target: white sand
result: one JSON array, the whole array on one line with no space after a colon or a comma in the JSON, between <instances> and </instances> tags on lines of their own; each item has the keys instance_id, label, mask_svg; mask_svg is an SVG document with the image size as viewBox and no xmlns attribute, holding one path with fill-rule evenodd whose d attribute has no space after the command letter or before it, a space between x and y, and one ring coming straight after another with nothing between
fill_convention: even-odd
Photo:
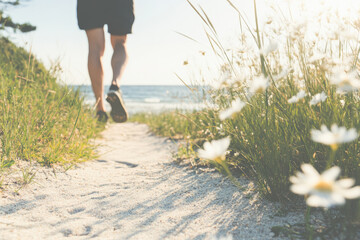
<instances>
[{"instance_id":1,"label":"white sand","mask_svg":"<svg viewBox=\"0 0 360 240\"><path fill-rule=\"evenodd\" d=\"M300 222L303 216L292 213L282 217L278 217L279 205L262 200L250 190L241 192L222 176L216 173L197 173L193 170L182 167L172 162L172 154L177 147L165 139L153 136L145 125L127 123L110 125L103 134L104 138L100 141L104 146L99 149L102 154L100 159L82 164L75 169L54 175L51 170L36 174L36 181L23 189L18 196L3 194L0 199L0 240L22 239L155 239L211 239L231 234L234 239L271 239L271 226L282 225L288 222ZM245 187L252 184L246 180L240 180Z\"/></svg>"}]
</instances>

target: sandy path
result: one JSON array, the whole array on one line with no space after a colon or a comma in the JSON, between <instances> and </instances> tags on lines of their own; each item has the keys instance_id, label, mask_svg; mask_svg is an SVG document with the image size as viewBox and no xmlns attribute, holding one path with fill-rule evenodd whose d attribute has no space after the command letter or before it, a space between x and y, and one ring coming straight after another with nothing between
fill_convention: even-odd
<instances>
[{"instance_id":1,"label":"sandy path","mask_svg":"<svg viewBox=\"0 0 360 240\"><path fill-rule=\"evenodd\" d=\"M99 149L102 153L100 160L81 164L78 168L54 175L39 174L35 183L21 191L20 196L3 196L0 200L0 240L22 239L167 239L211 239L232 234L234 239L271 239L271 226L296 220L294 215L286 218L277 216L277 205L259 200L256 194L240 192L228 181L217 173L204 173L196 174L195 171L180 167L171 161L172 152L176 147L164 139L153 136L145 125L127 123L125 124L111 125L103 134L105 139L99 140L104 146ZM244 180L244 185L249 183Z\"/></svg>"}]
</instances>

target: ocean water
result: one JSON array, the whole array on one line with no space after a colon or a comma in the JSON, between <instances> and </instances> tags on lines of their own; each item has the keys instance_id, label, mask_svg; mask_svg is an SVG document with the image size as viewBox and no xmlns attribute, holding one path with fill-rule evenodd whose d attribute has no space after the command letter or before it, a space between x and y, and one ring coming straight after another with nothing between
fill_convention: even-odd
<instances>
[{"instance_id":1,"label":"ocean water","mask_svg":"<svg viewBox=\"0 0 360 240\"><path fill-rule=\"evenodd\" d=\"M193 91L185 86L151 85L127 85L121 86L121 90L126 107L130 115L136 113L144 112L147 113L159 113L164 111L177 110L188 111L199 110L205 107L201 87L192 87ZM85 103L91 106L95 106L95 99L90 85L73 85L73 89L79 89L80 93L84 97ZM105 109L110 112L110 105L106 102ZM110 86L105 86L105 95Z\"/></svg>"}]
</instances>

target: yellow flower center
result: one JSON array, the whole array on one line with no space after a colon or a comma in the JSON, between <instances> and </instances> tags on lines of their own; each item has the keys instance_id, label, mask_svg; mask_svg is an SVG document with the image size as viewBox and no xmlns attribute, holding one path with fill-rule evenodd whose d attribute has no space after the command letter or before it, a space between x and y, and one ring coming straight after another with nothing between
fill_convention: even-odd
<instances>
[{"instance_id":1,"label":"yellow flower center","mask_svg":"<svg viewBox=\"0 0 360 240\"><path fill-rule=\"evenodd\" d=\"M256 91L256 93L261 93L265 91L267 89L263 87L259 87Z\"/></svg>"},{"instance_id":2,"label":"yellow flower center","mask_svg":"<svg viewBox=\"0 0 360 240\"><path fill-rule=\"evenodd\" d=\"M338 144L331 144L330 146L333 151L337 151L338 148Z\"/></svg>"},{"instance_id":3,"label":"yellow flower center","mask_svg":"<svg viewBox=\"0 0 360 240\"><path fill-rule=\"evenodd\" d=\"M333 189L333 187L331 183L321 180L313 187L317 190L323 192L331 192Z\"/></svg>"},{"instance_id":4,"label":"yellow flower center","mask_svg":"<svg viewBox=\"0 0 360 240\"><path fill-rule=\"evenodd\" d=\"M341 87L349 85L351 86L351 82L349 78L346 78L342 80L339 84L340 88Z\"/></svg>"},{"instance_id":5,"label":"yellow flower center","mask_svg":"<svg viewBox=\"0 0 360 240\"><path fill-rule=\"evenodd\" d=\"M214 159L214 160L220 164L226 159L225 156L220 156Z\"/></svg>"}]
</instances>

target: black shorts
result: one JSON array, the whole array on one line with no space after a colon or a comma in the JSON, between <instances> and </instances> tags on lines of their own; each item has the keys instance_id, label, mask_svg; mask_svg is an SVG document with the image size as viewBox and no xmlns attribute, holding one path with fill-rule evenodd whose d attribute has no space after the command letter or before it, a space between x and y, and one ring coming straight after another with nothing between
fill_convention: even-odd
<instances>
[{"instance_id":1,"label":"black shorts","mask_svg":"<svg viewBox=\"0 0 360 240\"><path fill-rule=\"evenodd\" d=\"M108 32L113 35L124 35L128 34L132 32L132 26L135 18L134 15L134 7L133 0L77 0L77 15L79 28L85 30L93 29L98 28L103 28L106 23L108 26Z\"/></svg>"}]
</instances>

